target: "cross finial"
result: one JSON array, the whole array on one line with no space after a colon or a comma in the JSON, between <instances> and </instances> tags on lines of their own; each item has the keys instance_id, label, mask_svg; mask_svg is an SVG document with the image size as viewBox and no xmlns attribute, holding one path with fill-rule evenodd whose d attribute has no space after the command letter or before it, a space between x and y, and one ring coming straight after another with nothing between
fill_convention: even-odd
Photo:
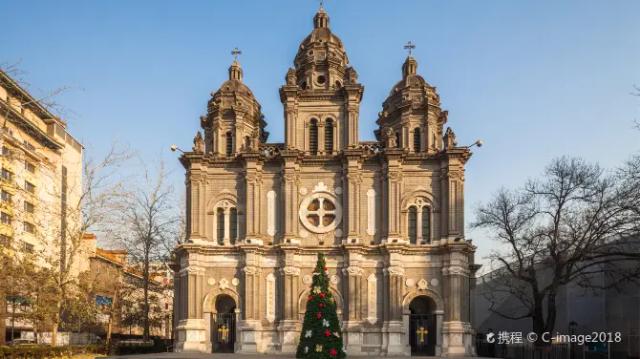
<instances>
[{"instance_id":1,"label":"cross finial","mask_svg":"<svg viewBox=\"0 0 640 359\"><path fill-rule=\"evenodd\" d=\"M319 0L319 9L323 9L324 0Z\"/></svg>"},{"instance_id":2,"label":"cross finial","mask_svg":"<svg viewBox=\"0 0 640 359\"><path fill-rule=\"evenodd\" d=\"M234 61L237 61L238 56L242 54L242 53L243 52L236 47L231 51L232 56L234 56Z\"/></svg>"},{"instance_id":3,"label":"cross finial","mask_svg":"<svg viewBox=\"0 0 640 359\"><path fill-rule=\"evenodd\" d=\"M415 49L416 45L411 42L413 41L408 41L406 45L404 45L404 49L408 50L409 57L410 56L412 55L412 50Z\"/></svg>"}]
</instances>

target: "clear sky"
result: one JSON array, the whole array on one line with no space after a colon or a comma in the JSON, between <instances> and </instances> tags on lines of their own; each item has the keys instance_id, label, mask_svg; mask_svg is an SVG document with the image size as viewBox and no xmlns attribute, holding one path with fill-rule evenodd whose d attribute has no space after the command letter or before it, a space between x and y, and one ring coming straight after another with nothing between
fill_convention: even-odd
<instances>
[{"instance_id":1,"label":"clear sky","mask_svg":"<svg viewBox=\"0 0 640 359\"><path fill-rule=\"evenodd\" d=\"M365 87L360 119L360 139L371 140L378 112L392 85L400 79L400 68L406 54L402 47L409 39L418 45L414 52L419 64L418 71L439 91L444 108L449 110L449 124L456 132L460 144L469 144L481 137L487 145L476 151L466 170L467 221L473 220L473 209L501 186L515 187L539 173L552 158L564 154L580 156L611 168L619 164L631 153L640 150L640 132L633 130L633 121L640 118L640 98L630 96L634 84L640 84L640 1L474 1L403 1L328 0L324 2L331 18L331 28L343 41L350 59ZM226 79L233 46L241 47L245 81L262 104L273 143L283 141L283 117L278 92L301 40L312 30L312 17L319 4L314 0L233 1L105 1L20 1L0 0L0 64L18 63L33 94L40 95L62 86L71 86L55 100L63 105L70 130L86 147L88 156L99 157L113 141L129 144L151 162L163 157L174 171L171 178L180 189L183 181L181 168L168 149L172 142L189 149L210 95ZM479 260L494 245L481 232L467 233L479 247Z\"/></svg>"}]
</instances>

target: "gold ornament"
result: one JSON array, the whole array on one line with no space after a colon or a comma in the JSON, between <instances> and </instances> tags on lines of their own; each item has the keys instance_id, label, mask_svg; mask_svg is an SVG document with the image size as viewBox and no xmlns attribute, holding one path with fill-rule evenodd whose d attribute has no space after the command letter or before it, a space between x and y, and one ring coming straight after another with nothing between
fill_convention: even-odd
<instances>
[{"instance_id":1,"label":"gold ornament","mask_svg":"<svg viewBox=\"0 0 640 359\"><path fill-rule=\"evenodd\" d=\"M316 352L322 352L322 350L323 346L319 344L315 346L317 347L315 348Z\"/></svg>"}]
</instances>

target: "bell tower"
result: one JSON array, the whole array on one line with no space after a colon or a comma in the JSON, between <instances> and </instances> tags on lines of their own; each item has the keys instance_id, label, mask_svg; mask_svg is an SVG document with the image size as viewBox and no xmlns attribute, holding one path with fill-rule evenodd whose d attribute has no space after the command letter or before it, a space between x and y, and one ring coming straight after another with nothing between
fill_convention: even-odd
<instances>
[{"instance_id":1,"label":"bell tower","mask_svg":"<svg viewBox=\"0 0 640 359\"><path fill-rule=\"evenodd\" d=\"M268 134L264 129L266 123L261 112L261 107L249 87L243 83L243 72L237 57L242 53L236 48L230 53L234 56L234 60L228 70L228 78L212 96L209 101L207 115L201 118L201 126L205 132L205 151L221 157L234 158L239 152L258 151L259 143L265 142Z\"/></svg>"},{"instance_id":2,"label":"bell tower","mask_svg":"<svg viewBox=\"0 0 640 359\"><path fill-rule=\"evenodd\" d=\"M357 146L358 141L358 123L359 107L365 87L358 83L356 71L350 65L342 41L329 29L329 16L321 6L313 19L314 29L301 43L294 61L294 67L289 69L286 75L286 84L280 88L280 97L284 107L285 127L285 146L289 149L299 150L310 156L335 154L344 149Z\"/></svg>"},{"instance_id":3,"label":"bell tower","mask_svg":"<svg viewBox=\"0 0 640 359\"><path fill-rule=\"evenodd\" d=\"M410 52L416 46L409 42L404 48L409 50L409 54L402 66L402 79L394 85L389 95L383 104L383 108L377 121L379 128L376 132L378 139L386 143L387 147L402 148L406 151L413 153L423 153L434 154L442 149L443 126L447 121L447 111L442 110L440 106L440 99L435 87L428 84L423 77L417 73L418 63Z\"/></svg>"}]
</instances>

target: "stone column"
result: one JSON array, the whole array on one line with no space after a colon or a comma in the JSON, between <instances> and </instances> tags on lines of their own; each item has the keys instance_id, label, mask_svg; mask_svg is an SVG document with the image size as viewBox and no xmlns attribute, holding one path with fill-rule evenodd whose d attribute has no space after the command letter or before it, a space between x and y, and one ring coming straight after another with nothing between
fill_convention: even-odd
<instances>
[{"instance_id":1,"label":"stone column","mask_svg":"<svg viewBox=\"0 0 640 359\"><path fill-rule=\"evenodd\" d=\"M397 266L390 266L384 270L388 284L389 296L388 305L389 316L386 320L387 348L387 355L404 355L406 350L406 346L404 342L405 336L402 307L402 300L404 280L404 268Z\"/></svg>"},{"instance_id":2,"label":"stone column","mask_svg":"<svg viewBox=\"0 0 640 359\"><path fill-rule=\"evenodd\" d=\"M243 270L245 278L244 284L245 284L244 296L245 302L245 318L248 322L253 320L259 321L259 303L258 299L259 291L259 271L257 267L251 266L245 266Z\"/></svg>"},{"instance_id":3,"label":"stone column","mask_svg":"<svg viewBox=\"0 0 640 359\"><path fill-rule=\"evenodd\" d=\"M284 319L293 321L298 320L297 315L297 304L299 285L299 280L300 270L295 267L287 266L282 269L282 271L284 286Z\"/></svg>"},{"instance_id":4,"label":"stone column","mask_svg":"<svg viewBox=\"0 0 640 359\"><path fill-rule=\"evenodd\" d=\"M445 303L445 317L443 325L443 355L448 356L464 355L467 354L465 346L465 337L468 333L462 316L463 296L464 292L463 283L466 271L463 267L456 265L451 265L443 268L443 272L446 297L448 299Z\"/></svg>"},{"instance_id":5,"label":"stone column","mask_svg":"<svg viewBox=\"0 0 640 359\"><path fill-rule=\"evenodd\" d=\"M230 208L225 208L224 211L224 244L229 246L230 242Z\"/></svg>"},{"instance_id":6,"label":"stone column","mask_svg":"<svg viewBox=\"0 0 640 359\"><path fill-rule=\"evenodd\" d=\"M417 210L416 228L417 230L416 235L417 233L417 241L416 239L417 244L418 244L422 243L423 237L422 229L422 225L423 207L418 207Z\"/></svg>"},{"instance_id":7,"label":"stone column","mask_svg":"<svg viewBox=\"0 0 640 359\"><path fill-rule=\"evenodd\" d=\"M175 350L178 352L189 351L206 352L210 347L206 334L205 322L203 318L202 309L204 274L204 269L192 266L181 270L180 275L180 288L181 290L179 302L184 303L183 307L184 309L183 316L178 322L176 329L176 345Z\"/></svg>"},{"instance_id":8,"label":"stone column","mask_svg":"<svg viewBox=\"0 0 640 359\"><path fill-rule=\"evenodd\" d=\"M444 316L444 311L442 310L437 310L433 313L436 315L436 350L435 355L439 357L442 353L443 338L442 335L442 328Z\"/></svg>"},{"instance_id":9,"label":"stone column","mask_svg":"<svg viewBox=\"0 0 640 359\"><path fill-rule=\"evenodd\" d=\"M325 150L325 130L324 132L325 125L324 121L322 121L318 120L317 127L317 139L318 143L317 144L318 152L319 154L323 154Z\"/></svg>"},{"instance_id":10,"label":"stone column","mask_svg":"<svg viewBox=\"0 0 640 359\"><path fill-rule=\"evenodd\" d=\"M361 299L362 295L361 286L361 281L363 270L359 267L349 266L346 270L348 285L348 320L351 321L356 321L356 322L361 320Z\"/></svg>"},{"instance_id":11,"label":"stone column","mask_svg":"<svg viewBox=\"0 0 640 359\"><path fill-rule=\"evenodd\" d=\"M362 287L362 280L363 272L362 268L352 264L344 270L345 277L347 281L347 304L348 315L344 332L346 348L347 352L351 354L364 354L362 351L363 340L362 327L362 302L363 298Z\"/></svg>"},{"instance_id":12,"label":"stone column","mask_svg":"<svg viewBox=\"0 0 640 359\"><path fill-rule=\"evenodd\" d=\"M245 225L245 238L249 240L252 244L262 244L259 240L261 228L261 218L262 214L261 207L261 164L257 162L256 154L249 153L245 155L246 159L246 171L245 175L246 195L246 202L244 219Z\"/></svg>"},{"instance_id":13,"label":"stone column","mask_svg":"<svg viewBox=\"0 0 640 359\"><path fill-rule=\"evenodd\" d=\"M388 223L389 227L388 232L388 239L391 241L400 239L401 230L400 227L400 204L401 182L401 175L399 171L392 170L390 169L388 173Z\"/></svg>"},{"instance_id":14,"label":"stone column","mask_svg":"<svg viewBox=\"0 0 640 359\"><path fill-rule=\"evenodd\" d=\"M282 274L284 285L284 318L281 322L278 328L281 336L281 348L282 353L295 353L297 347L297 343L300 327L297 312L298 307L297 303L299 287L300 268L288 265L282 268Z\"/></svg>"},{"instance_id":15,"label":"stone column","mask_svg":"<svg viewBox=\"0 0 640 359\"><path fill-rule=\"evenodd\" d=\"M297 217L298 211L297 204L298 192L296 180L296 166L295 162L297 154L293 151L283 151L282 154L285 162L282 174L283 193L284 217L284 238L285 242L293 240L297 235L296 231L297 227Z\"/></svg>"}]
</instances>

